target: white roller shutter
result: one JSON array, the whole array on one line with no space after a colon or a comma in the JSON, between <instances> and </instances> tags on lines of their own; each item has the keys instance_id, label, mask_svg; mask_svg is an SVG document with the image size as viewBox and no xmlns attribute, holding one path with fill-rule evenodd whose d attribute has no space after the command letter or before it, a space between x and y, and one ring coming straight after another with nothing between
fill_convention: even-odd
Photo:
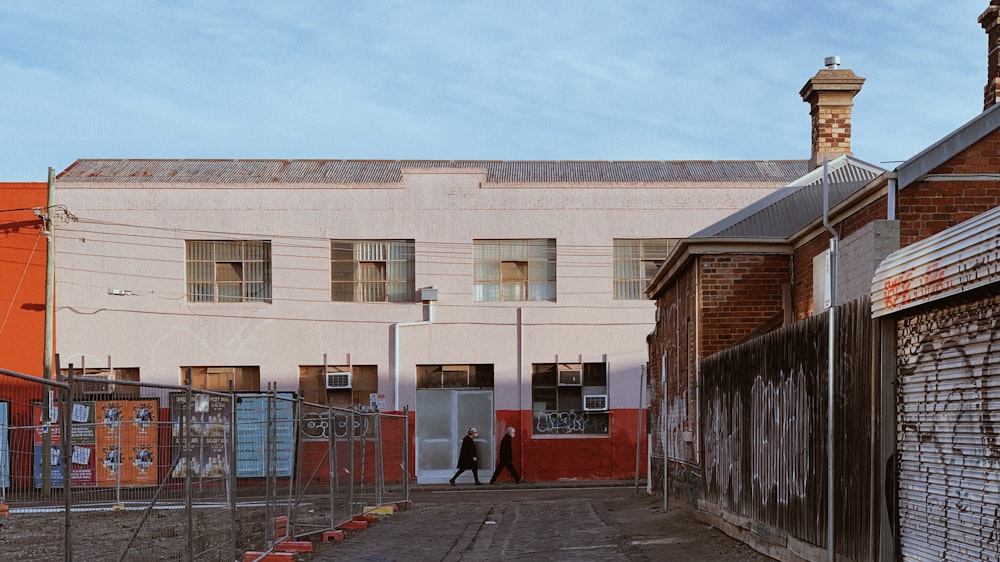
<instances>
[{"instance_id":1,"label":"white roller shutter","mask_svg":"<svg viewBox=\"0 0 1000 562\"><path fill-rule=\"evenodd\" d=\"M897 323L897 375L899 380L896 459L898 468L900 556L904 560L1000 560L1000 294L996 290L941 302L939 307L900 318Z\"/></svg>"}]
</instances>

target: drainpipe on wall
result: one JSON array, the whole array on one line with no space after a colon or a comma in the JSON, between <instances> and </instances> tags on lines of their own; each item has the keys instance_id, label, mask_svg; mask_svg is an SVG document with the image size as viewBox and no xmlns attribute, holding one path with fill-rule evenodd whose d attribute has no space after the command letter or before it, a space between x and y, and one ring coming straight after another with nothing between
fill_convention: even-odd
<instances>
[{"instance_id":1,"label":"drainpipe on wall","mask_svg":"<svg viewBox=\"0 0 1000 562\"><path fill-rule=\"evenodd\" d=\"M896 220L897 192L897 185L898 171L891 171L886 174L888 179L887 194L887 220Z\"/></svg>"},{"instance_id":2,"label":"drainpipe on wall","mask_svg":"<svg viewBox=\"0 0 1000 562\"><path fill-rule=\"evenodd\" d=\"M437 300L437 289L432 287L418 289L425 312L425 320L412 322L402 322L393 324L393 352L394 404L394 411L399 411L399 402L400 374L399 359L400 351L399 336L401 327L421 326L433 324L433 302Z\"/></svg>"}]
</instances>

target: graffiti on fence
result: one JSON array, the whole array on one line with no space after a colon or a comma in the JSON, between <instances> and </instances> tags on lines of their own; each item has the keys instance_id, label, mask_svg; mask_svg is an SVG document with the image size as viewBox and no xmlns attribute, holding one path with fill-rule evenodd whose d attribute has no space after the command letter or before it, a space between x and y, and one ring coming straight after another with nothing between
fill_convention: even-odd
<instances>
[{"instance_id":1,"label":"graffiti on fence","mask_svg":"<svg viewBox=\"0 0 1000 562\"><path fill-rule=\"evenodd\" d=\"M608 434L608 413L578 412L571 410L569 411L538 411L533 414L533 434Z\"/></svg>"},{"instance_id":2,"label":"graffiti on fence","mask_svg":"<svg viewBox=\"0 0 1000 562\"><path fill-rule=\"evenodd\" d=\"M805 369L800 365L790 374L780 372L775 383L758 375L754 381L751 394L752 443L756 443L751 457L752 487L753 495L766 505L773 498L780 505L788 505L791 498L804 498L807 491L807 482L810 472L809 446L813 405L808 392Z\"/></svg>"},{"instance_id":3,"label":"graffiti on fence","mask_svg":"<svg viewBox=\"0 0 1000 562\"><path fill-rule=\"evenodd\" d=\"M330 436L330 429L332 424L335 438L339 439L348 438L351 434L351 413L338 411L333 413L333 424L330 423L330 417L326 411L321 412L308 412L302 415L301 432L306 440L328 440ZM373 424L370 420L371 416L354 414L354 436L369 436L373 428Z\"/></svg>"},{"instance_id":4,"label":"graffiti on fence","mask_svg":"<svg viewBox=\"0 0 1000 562\"><path fill-rule=\"evenodd\" d=\"M724 507L732 507L732 499L741 496L742 470L743 466L740 453L742 440L740 434L743 416L742 396L738 393L731 394L732 404L725 403L726 394L715 389L708 401L707 422L704 447L706 480L709 485L716 487L719 499Z\"/></svg>"}]
</instances>

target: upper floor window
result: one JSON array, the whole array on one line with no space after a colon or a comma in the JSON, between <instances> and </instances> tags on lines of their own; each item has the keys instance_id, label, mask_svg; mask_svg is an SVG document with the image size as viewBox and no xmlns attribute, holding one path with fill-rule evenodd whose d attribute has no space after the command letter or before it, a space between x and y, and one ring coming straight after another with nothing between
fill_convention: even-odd
<instances>
[{"instance_id":1,"label":"upper floor window","mask_svg":"<svg viewBox=\"0 0 1000 562\"><path fill-rule=\"evenodd\" d=\"M522 240L474 240L474 301L556 301L556 244L554 239L524 239Z\"/></svg>"},{"instance_id":2,"label":"upper floor window","mask_svg":"<svg viewBox=\"0 0 1000 562\"><path fill-rule=\"evenodd\" d=\"M669 253L676 243L676 239L615 239L613 251L614 267L614 299L619 300L645 300L644 287L650 281L664 261Z\"/></svg>"},{"instance_id":3,"label":"upper floor window","mask_svg":"<svg viewBox=\"0 0 1000 562\"><path fill-rule=\"evenodd\" d=\"M245 241L236 240L232 241L186 241L187 297L188 302L232 302L255 301L271 302L271 242L264 240Z\"/></svg>"},{"instance_id":4,"label":"upper floor window","mask_svg":"<svg viewBox=\"0 0 1000 562\"><path fill-rule=\"evenodd\" d=\"M348 302L414 302L415 296L414 240L331 240L331 297L333 301Z\"/></svg>"}]
</instances>

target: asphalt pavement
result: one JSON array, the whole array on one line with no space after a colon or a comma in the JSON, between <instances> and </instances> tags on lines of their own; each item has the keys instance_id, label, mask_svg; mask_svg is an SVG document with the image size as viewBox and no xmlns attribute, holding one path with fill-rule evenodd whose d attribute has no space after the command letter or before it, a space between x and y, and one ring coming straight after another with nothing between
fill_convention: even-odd
<instances>
[{"instance_id":1,"label":"asphalt pavement","mask_svg":"<svg viewBox=\"0 0 1000 562\"><path fill-rule=\"evenodd\" d=\"M482 561L505 560L534 561L599 561L612 560L653 561L758 562L771 560L714 528L696 520L687 506L674 506L664 511L661 498L650 497L644 490L620 483L574 482L508 484L475 486L416 486L411 493L411 505L361 531L349 531L344 541L321 545L309 560L378 562L389 561Z\"/></svg>"}]
</instances>

